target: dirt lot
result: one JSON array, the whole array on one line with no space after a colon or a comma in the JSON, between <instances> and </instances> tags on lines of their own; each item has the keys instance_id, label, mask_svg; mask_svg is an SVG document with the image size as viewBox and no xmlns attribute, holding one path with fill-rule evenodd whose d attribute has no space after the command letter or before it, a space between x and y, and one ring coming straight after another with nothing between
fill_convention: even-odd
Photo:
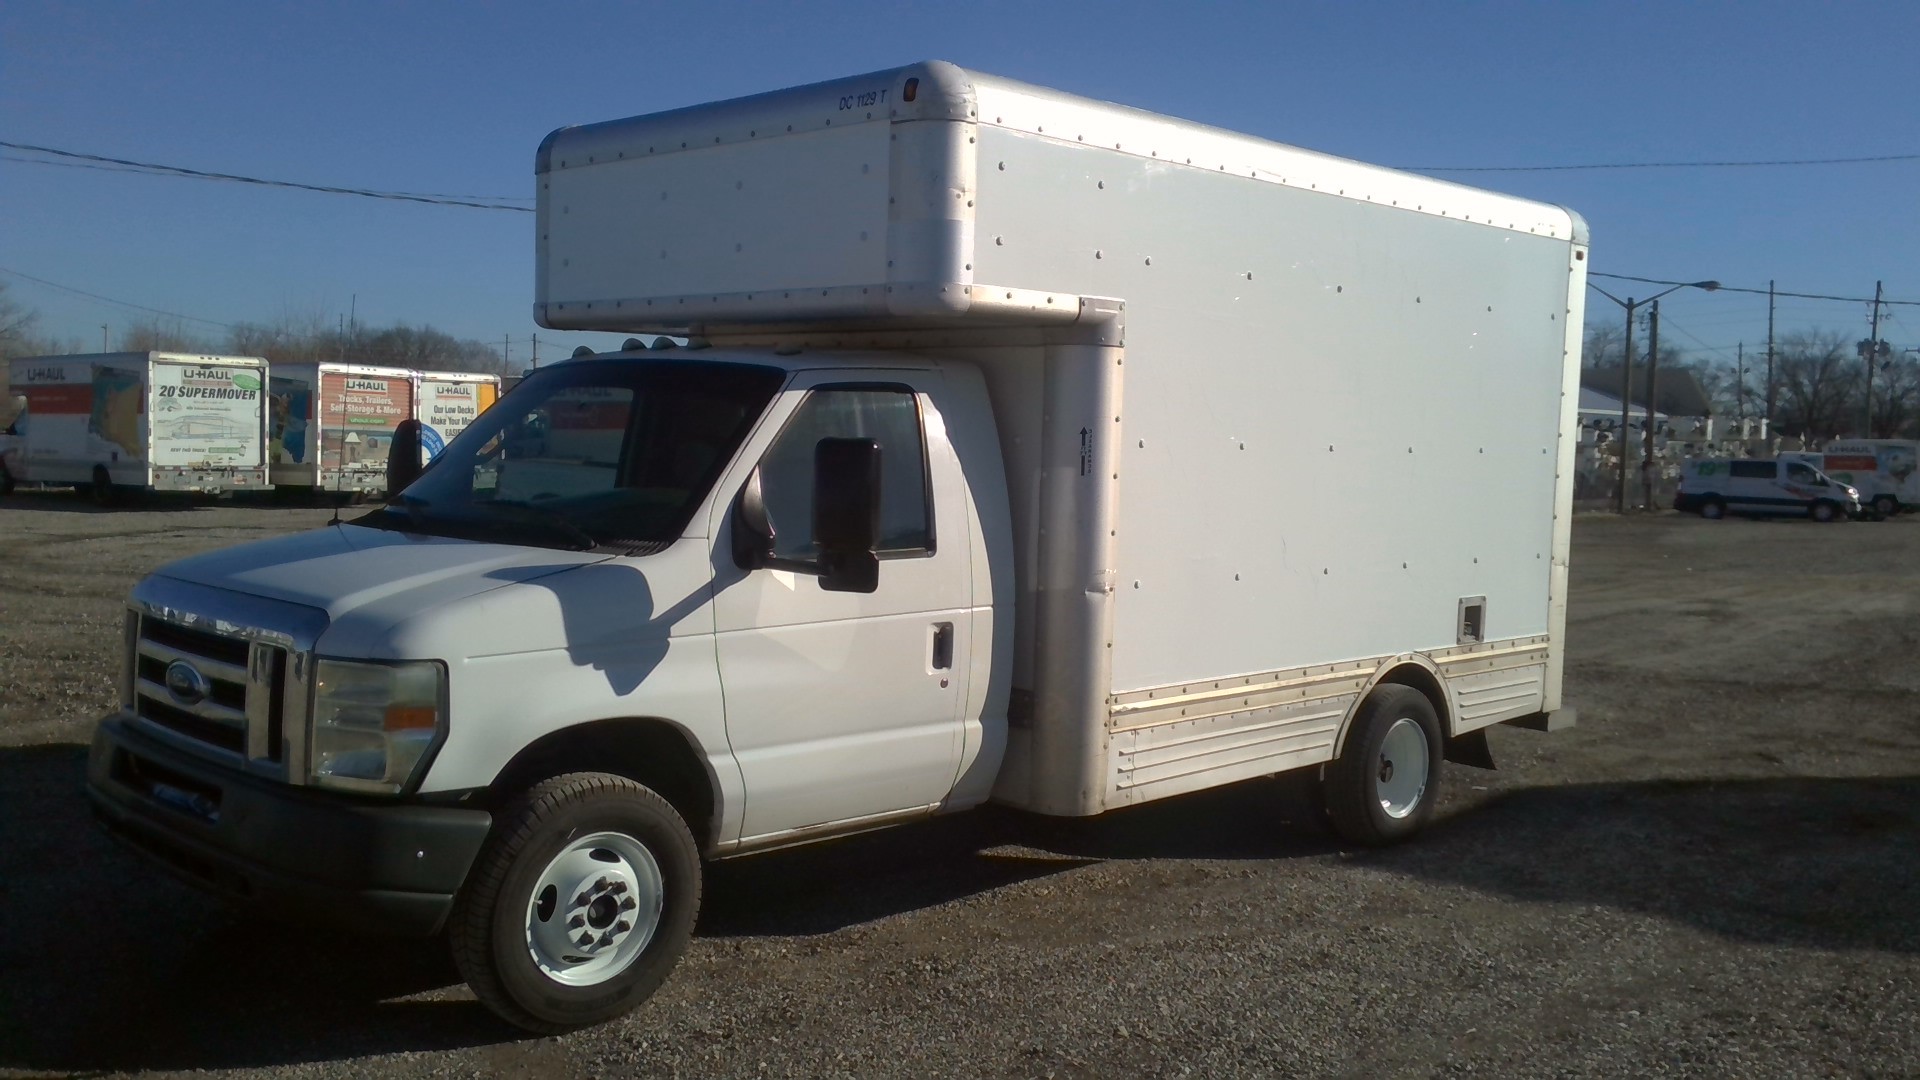
<instances>
[{"instance_id":1,"label":"dirt lot","mask_svg":"<svg viewBox=\"0 0 1920 1080\"><path fill-rule=\"evenodd\" d=\"M88 822L80 786L92 719L110 705L122 596L142 572L178 555L323 523L328 512L245 506L93 513L65 496L0 500L0 1075L210 1070L281 1075L983 1075L1914 1075L1920 1056L1920 632L1920 522L1834 525L1585 518L1576 529L1568 694L1582 724L1564 735L1496 731L1497 773L1453 769L1441 823L1418 844L1378 854L1344 850L1305 817L1289 784L1267 781L1069 825L995 811L712 868L700 933L684 965L653 1003L625 1021L562 1039L519 1039L473 1004L436 943L362 940L236 919L108 844Z\"/></svg>"}]
</instances>

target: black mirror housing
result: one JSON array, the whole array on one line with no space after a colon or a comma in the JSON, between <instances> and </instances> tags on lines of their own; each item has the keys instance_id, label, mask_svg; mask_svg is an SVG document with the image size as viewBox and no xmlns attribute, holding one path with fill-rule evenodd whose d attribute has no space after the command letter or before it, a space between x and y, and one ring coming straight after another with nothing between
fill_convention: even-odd
<instances>
[{"instance_id":1,"label":"black mirror housing","mask_svg":"<svg viewBox=\"0 0 1920 1080\"><path fill-rule=\"evenodd\" d=\"M813 503L813 536L818 549L822 590L870 593L878 588L878 559L876 553L880 537L881 449L875 440L867 438L827 438L816 443Z\"/></svg>"},{"instance_id":2,"label":"black mirror housing","mask_svg":"<svg viewBox=\"0 0 1920 1080\"><path fill-rule=\"evenodd\" d=\"M738 568L749 571L769 566L773 559L775 533L764 502L760 469L755 468L736 498L730 528L730 542L733 561Z\"/></svg>"},{"instance_id":3,"label":"black mirror housing","mask_svg":"<svg viewBox=\"0 0 1920 1080\"><path fill-rule=\"evenodd\" d=\"M389 447L386 463L386 490L389 497L396 496L417 480L424 469L421 463L421 423L415 419L406 419L397 424Z\"/></svg>"}]
</instances>

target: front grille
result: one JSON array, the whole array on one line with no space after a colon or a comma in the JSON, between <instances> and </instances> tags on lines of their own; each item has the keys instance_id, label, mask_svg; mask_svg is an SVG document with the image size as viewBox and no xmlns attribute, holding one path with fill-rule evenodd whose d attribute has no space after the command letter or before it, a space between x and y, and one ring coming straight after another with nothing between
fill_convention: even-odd
<instances>
[{"instance_id":1,"label":"front grille","mask_svg":"<svg viewBox=\"0 0 1920 1080\"><path fill-rule=\"evenodd\" d=\"M149 616L140 616L133 639L131 698L134 712L147 723L203 747L238 757L252 765L285 766L286 737L282 730L288 653L277 646Z\"/></svg>"}]
</instances>

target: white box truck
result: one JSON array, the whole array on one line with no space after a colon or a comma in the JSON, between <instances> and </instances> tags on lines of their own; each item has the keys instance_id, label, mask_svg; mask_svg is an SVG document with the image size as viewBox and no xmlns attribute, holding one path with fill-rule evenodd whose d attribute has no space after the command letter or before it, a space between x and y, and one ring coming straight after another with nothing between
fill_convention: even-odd
<instances>
[{"instance_id":1,"label":"white box truck","mask_svg":"<svg viewBox=\"0 0 1920 1080\"><path fill-rule=\"evenodd\" d=\"M1827 445L1823 453L1825 471L1834 478L1861 488L1862 500L1887 517L1920 507L1920 441L1893 439L1837 440Z\"/></svg>"},{"instance_id":2,"label":"white box truck","mask_svg":"<svg viewBox=\"0 0 1920 1080\"><path fill-rule=\"evenodd\" d=\"M420 444L422 463L430 462L446 445L498 399L500 392L499 375L464 372L415 371L415 419L420 421Z\"/></svg>"},{"instance_id":3,"label":"white box truck","mask_svg":"<svg viewBox=\"0 0 1920 1080\"><path fill-rule=\"evenodd\" d=\"M416 413L415 373L409 369L332 362L274 363L269 374L271 479L276 489L356 495L385 492L387 456L397 427Z\"/></svg>"},{"instance_id":4,"label":"white box truck","mask_svg":"<svg viewBox=\"0 0 1920 1080\"><path fill-rule=\"evenodd\" d=\"M704 862L996 803L1076 817L1291 770L1314 770L1331 824L1357 844L1405 838L1431 817L1447 759L1486 765L1489 725L1561 726L1570 501L1587 232L1571 212L930 63L745 99L554 132L537 153L537 317L548 328L682 335L685 346L582 356L532 372L384 507L350 524L173 563L132 593L121 710L102 720L90 758L90 793L107 828L216 891L395 929L448 932L461 971L487 1006L528 1030L559 1031L622 1014L652 993L689 943Z\"/></svg>"},{"instance_id":5,"label":"white box truck","mask_svg":"<svg viewBox=\"0 0 1920 1080\"><path fill-rule=\"evenodd\" d=\"M265 384L266 362L262 358L146 352L124 352L15 358L9 363L12 387L27 398L26 422L10 473L15 481L76 486L103 504L132 491L224 493L267 489Z\"/></svg>"}]
</instances>

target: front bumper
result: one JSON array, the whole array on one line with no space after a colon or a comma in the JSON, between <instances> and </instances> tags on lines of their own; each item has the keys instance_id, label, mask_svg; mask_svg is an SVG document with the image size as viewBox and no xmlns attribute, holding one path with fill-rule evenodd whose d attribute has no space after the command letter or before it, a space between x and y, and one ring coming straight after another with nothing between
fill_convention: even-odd
<instances>
[{"instance_id":1,"label":"front bumper","mask_svg":"<svg viewBox=\"0 0 1920 1080\"><path fill-rule=\"evenodd\" d=\"M100 722L89 756L88 793L98 821L111 835L200 888L276 915L382 933L429 935L439 931L492 825L487 810L349 798L253 777L208 762L145 733L125 715L115 715Z\"/></svg>"}]
</instances>

